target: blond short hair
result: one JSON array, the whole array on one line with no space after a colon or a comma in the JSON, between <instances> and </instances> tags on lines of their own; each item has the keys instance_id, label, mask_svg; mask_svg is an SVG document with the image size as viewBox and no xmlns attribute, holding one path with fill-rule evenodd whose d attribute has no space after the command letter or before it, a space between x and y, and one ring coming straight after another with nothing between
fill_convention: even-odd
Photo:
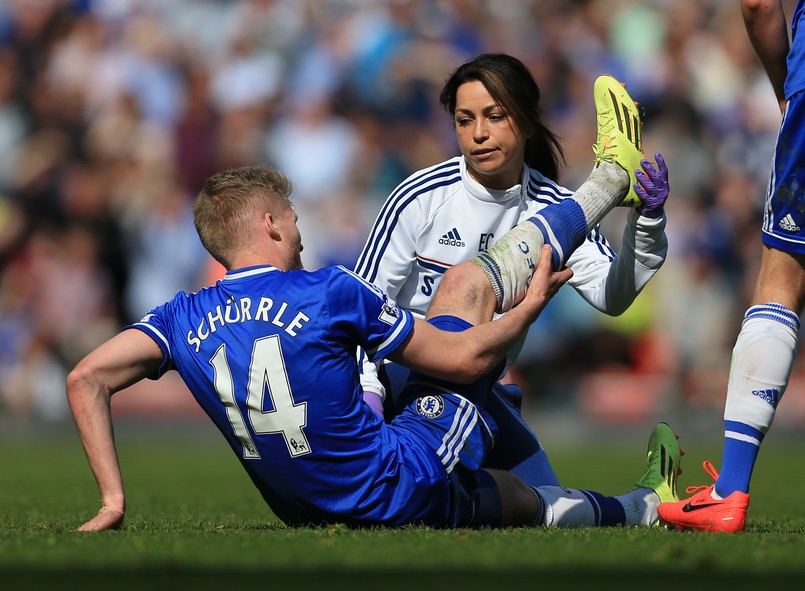
<instances>
[{"instance_id":1,"label":"blond short hair","mask_svg":"<svg viewBox=\"0 0 805 591\"><path fill-rule=\"evenodd\" d=\"M232 260L252 237L255 220L267 213L277 216L292 206L290 196L292 189L291 181L282 173L266 166L247 166L223 171L210 176L195 200L193 208L195 227L202 244L211 255L226 268L230 270Z\"/></svg>"}]
</instances>

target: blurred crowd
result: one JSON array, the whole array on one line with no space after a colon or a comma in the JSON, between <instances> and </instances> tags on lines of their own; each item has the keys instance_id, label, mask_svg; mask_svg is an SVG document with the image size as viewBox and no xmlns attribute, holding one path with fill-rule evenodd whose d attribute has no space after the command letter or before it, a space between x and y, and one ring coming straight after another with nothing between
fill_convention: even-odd
<instances>
[{"instance_id":1,"label":"blurred crowd","mask_svg":"<svg viewBox=\"0 0 805 591\"><path fill-rule=\"evenodd\" d=\"M523 356L511 376L523 384L530 404L581 400L602 405L601 378L617 375L615 407L641 406L641 395L654 404L721 406L732 344L750 295L759 256L759 219L780 113L767 79L747 40L738 0L239 0L0 0L0 415L57 419L67 416L63 382L68 369L90 349L180 290L195 290L222 275L198 242L192 223L191 202L207 175L227 167L268 162L291 176L304 244L303 261L308 269L334 263L352 266L385 197L408 173L458 154L449 118L438 106L438 92L449 71L482 51L503 51L519 57L532 69L542 89L546 124L561 137L567 161L560 184L577 188L590 171L595 130L592 84L597 75L609 72L625 82L645 113L644 143L649 156L661 151L670 168L672 194L667 205L670 252L666 265L626 315L608 319L588 306L570 289L562 290L530 333ZM618 247L625 213L619 209L604 222L605 233ZM636 393L627 388L630 376L641 379Z\"/></svg>"}]
</instances>

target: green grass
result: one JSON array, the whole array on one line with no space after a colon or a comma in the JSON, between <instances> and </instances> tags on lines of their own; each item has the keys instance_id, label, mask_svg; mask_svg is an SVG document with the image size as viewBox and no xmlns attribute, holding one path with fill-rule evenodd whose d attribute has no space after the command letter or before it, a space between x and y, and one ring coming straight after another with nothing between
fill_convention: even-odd
<instances>
[{"instance_id":1,"label":"green grass","mask_svg":"<svg viewBox=\"0 0 805 591\"><path fill-rule=\"evenodd\" d=\"M321 529L286 529L273 516L219 436L207 433L169 437L164 431L125 431L118 437L129 506L124 530L85 535L74 530L99 508L98 494L76 436L70 434L33 443L32 438L0 441L0 585L3 589L82 588L149 589L229 589L244 584L273 589L410 589L414 586L439 589L534 588L552 585L621 587L631 584L652 588L702 583L704 576L716 577L735 586L752 586L783 577L801 578L805 573L805 521L801 478L792 474L805 459L805 441L769 440L764 448L755 475L747 530L737 536L632 528L569 530L438 531L420 527L355 531L340 527ZM615 495L627 489L639 474L644 442L627 436L628 442L552 450L552 459L562 482ZM706 483L700 460L710 456L718 464L720 449L687 443L682 485Z\"/></svg>"}]
</instances>

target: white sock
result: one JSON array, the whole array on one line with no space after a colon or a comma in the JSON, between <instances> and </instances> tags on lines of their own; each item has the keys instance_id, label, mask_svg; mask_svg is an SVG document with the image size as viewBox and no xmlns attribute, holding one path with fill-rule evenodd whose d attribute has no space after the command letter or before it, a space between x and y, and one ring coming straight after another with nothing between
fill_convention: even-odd
<instances>
[{"instance_id":1,"label":"white sock","mask_svg":"<svg viewBox=\"0 0 805 591\"><path fill-rule=\"evenodd\" d=\"M578 490L555 486L541 486L536 489L544 502L544 526L567 527L573 527L596 526L595 511L590 499Z\"/></svg>"},{"instance_id":2,"label":"white sock","mask_svg":"<svg viewBox=\"0 0 805 591\"><path fill-rule=\"evenodd\" d=\"M584 213L587 224L587 234L591 231L609 212L621 202L629 189L629 174L617 164L606 161L602 161L594 167L588 178L575 193L572 198L578 202Z\"/></svg>"},{"instance_id":3,"label":"white sock","mask_svg":"<svg viewBox=\"0 0 805 591\"><path fill-rule=\"evenodd\" d=\"M783 395L788 383L797 348L799 323L795 313L777 304L763 304L749 308L733 350L724 415L725 421L733 421L748 425L766 433L771 426L776 408Z\"/></svg>"},{"instance_id":4,"label":"white sock","mask_svg":"<svg viewBox=\"0 0 805 591\"><path fill-rule=\"evenodd\" d=\"M654 490L647 488L637 488L627 493L615 497L623 506L625 514L625 525L650 526L658 519L657 508L660 503L660 497Z\"/></svg>"}]
</instances>

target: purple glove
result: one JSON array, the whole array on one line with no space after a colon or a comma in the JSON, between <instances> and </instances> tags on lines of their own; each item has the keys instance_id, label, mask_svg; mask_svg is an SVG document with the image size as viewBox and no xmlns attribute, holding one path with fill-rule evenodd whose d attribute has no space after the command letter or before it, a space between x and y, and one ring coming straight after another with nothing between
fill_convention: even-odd
<instances>
[{"instance_id":1,"label":"purple glove","mask_svg":"<svg viewBox=\"0 0 805 591\"><path fill-rule=\"evenodd\" d=\"M384 414L383 401L380 395L374 392L370 391L363 391L363 399L365 403L369 405L373 412L382 419L384 419Z\"/></svg>"},{"instance_id":2,"label":"purple glove","mask_svg":"<svg viewBox=\"0 0 805 591\"><path fill-rule=\"evenodd\" d=\"M642 205L637 208L640 215L651 218L656 218L660 217L669 194L668 170L661 153L656 153L657 168L656 169L648 159L642 159L641 164L645 171L637 170L636 175L638 182L634 187L635 191L642 201Z\"/></svg>"}]
</instances>

